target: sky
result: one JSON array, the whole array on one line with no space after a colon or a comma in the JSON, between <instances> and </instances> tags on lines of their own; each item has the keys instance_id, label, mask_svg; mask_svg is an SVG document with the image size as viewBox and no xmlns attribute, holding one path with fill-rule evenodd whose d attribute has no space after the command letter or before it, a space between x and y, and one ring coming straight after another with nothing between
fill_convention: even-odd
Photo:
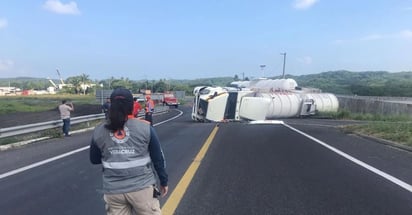
<instances>
[{"instance_id":1,"label":"sky","mask_svg":"<svg viewBox=\"0 0 412 215\"><path fill-rule=\"evenodd\" d=\"M391 72L412 71L412 0L236 0L177 0L173 1L111 0L100 1L82 0L0 0L0 78L25 77L50 78L58 79L57 68L63 79L84 74L93 80L101 80L111 78L127 78L131 80L188 79L242 76L252 78L282 75L285 65L285 74L300 75L340 70L361 71L386 71Z\"/></svg>"}]
</instances>

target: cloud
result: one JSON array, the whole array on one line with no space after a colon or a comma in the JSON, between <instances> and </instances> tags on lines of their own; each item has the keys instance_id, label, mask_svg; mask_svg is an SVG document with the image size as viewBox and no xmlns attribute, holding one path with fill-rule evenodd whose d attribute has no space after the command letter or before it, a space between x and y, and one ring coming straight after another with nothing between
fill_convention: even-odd
<instances>
[{"instance_id":1,"label":"cloud","mask_svg":"<svg viewBox=\"0 0 412 215\"><path fill-rule=\"evenodd\" d=\"M70 2L65 4L61 2L58 0L48 0L43 4L43 8L54 13L61 14L76 15L80 14L80 11L77 6L77 3L73 1Z\"/></svg>"},{"instance_id":2,"label":"cloud","mask_svg":"<svg viewBox=\"0 0 412 215\"><path fill-rule=\"evenodd\" d=\"M389 34L383 34L379 35L372 39L378 40L379 39L412 39L412 30L406 29L401 31Z\"/></svg>"},{"instance_id":3,"label":"cloud","mask_svg":"<svg viewBox=\"0 0 412 215\"><path fill-rule=\"evenodd\" d=\"M387 39L401 39L408 40L412 39L412 30L408 29L406 29L398 32L385 34L372 34L362 37L355 39L338 39L333 42L336 44L341 44L349 42L362 41L373 41Z\"/></svg>"},{"instance_id":4,"label":"cloud","mask_svg":"<svg viewBox=\"0 0 412 215\"><path fill-rule=\"evenodd\" d=\"M3 60L5 59L0 59L0 71L7 71L11 69L14 65L14 62L11 60L7 59Z\"/></svg>"},{"instance_id":5,"label":"cloud","mask_svg":"<svg viewBox=\"0 0 412 215\"><path fill-rule=\"evenodd\" d=\"M0 29L5 28L8 26L8 21L6 19L2 18L0 18Z\"/></svg>"},{"instance_id":6,"label":"cloud","mask_svg":"<svg viewBox=\"0 0 412 215\"><path fill-rule=\"evenodd\" d=\"M406 39L412 39L412 30L407 30L409 29L405 30L404 30L398 33L398 37Z\"/></svg>"},{"instance_id":7,"label":"cloud","mask_svg":"<svg viewBox=\"0 0 412 215\"><path fill-rule=\"evenodd\" d=\"M342 44L346 42L348 40L339 39L337 39L332 42L335 44Z\"/></svg>"},{"instance_id":8,"label":"cloud","mask_svg":"<svg viewBox=\"0 0 412 215\"><path fill-rule=\"evenodd\" d=\"M299 10L303 10L307 9L311 7L320 0L295 0L294 4L293 5L294 8Z\"/></svg>"},{"instance_id":9,"label":"cloud","mask_svg":"<svg viewBox=\"0 0 412 215\"><path fill-rule=\"evenodd\" d=\"M372 35L368 35L359 39L359 40L366 41L377 40L382 39L388 36L384 35L378 34L370 34Z\"/></svg>"},{"instance_id":10,"label":"cloud","mask_svg":"<svg viewBox=\"0 0 412 215\"><path fill-rule=\"evenodd\" d=\"M306 65L312 64L313 60L312 61L312 57L308 56L304 56L304 57L298 59L298 61Z\"/></svg>"}]
</instances>

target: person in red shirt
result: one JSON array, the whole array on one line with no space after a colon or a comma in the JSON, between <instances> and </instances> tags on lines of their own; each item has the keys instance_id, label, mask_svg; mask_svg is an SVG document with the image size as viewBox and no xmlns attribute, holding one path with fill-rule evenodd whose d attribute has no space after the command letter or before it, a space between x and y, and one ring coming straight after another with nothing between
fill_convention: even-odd
<instances>
[{"instance_id":1,"label":"person in red shirt","mask_svg":"<svg viewBox=\"0 0 412 215\"><path fill-rule=\"evenodd\" d=\"M133 115L136 119L138 116L138 115L142 108L139 102L138 102L136 97L132 100L134 100L133 109Z\"/></svg>"}]
</instances>

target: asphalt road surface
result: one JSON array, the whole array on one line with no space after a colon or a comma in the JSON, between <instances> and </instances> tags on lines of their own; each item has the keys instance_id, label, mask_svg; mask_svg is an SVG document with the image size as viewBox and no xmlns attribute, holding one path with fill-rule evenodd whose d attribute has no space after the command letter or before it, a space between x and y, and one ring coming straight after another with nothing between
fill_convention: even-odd
<instances>
[{"instance_id":1,"label":"asphalt road surface","mask_svg":"<svg viewBox=\"0 0 412 215\"><path fill-rule=\"evenodd\" d=\"M201 215L218 214L376 214L410 215L412 210L412 153L377 143L371 140L341 133L336 127L341 122L308 119L284 120L285 124L209 123L195 123L190 120L190 107L182 107L183 116L155 126L159 136L167 161L167 168L169 175L169 195L161 200L162 206L176 204L172 214ZM105 214L101 191L101 165L91 165L88 159L88 146L91 133L86 132L67 138L55 139L28 145L18 149L0 152L0 215L26 214L53 215L57 214L84 215ZM155 116L155 123L160 123L169 118L180 114L179 110L173 109L167 114ZM186 174L195 162L199 166L192 177L186 178ZM201 159L197 159L197 155L209 140L211 144ZM180 182L183 177L189 181L188 188L182 188ZM170 199L179 191L185 192L181 199Z\"/></svg>"}]
</instances>

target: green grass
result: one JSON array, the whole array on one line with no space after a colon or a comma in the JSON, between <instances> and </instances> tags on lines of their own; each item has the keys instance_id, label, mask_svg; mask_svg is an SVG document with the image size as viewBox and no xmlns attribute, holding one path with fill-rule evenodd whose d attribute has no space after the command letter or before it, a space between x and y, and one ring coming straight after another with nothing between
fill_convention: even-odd
<instances>
[{"instance_id":1,"label":"green grass","mask_svg":"<svg viewBox=\"0 0 412 215\"><path fill-rule=\"evenodd\" d=\"M340 110L337 112L322 112L318 114L318 116L323 117L331 118L333 119L352 120L371 121L375 121L396 122L405 122L410 121L412 120L412 116L408 115L391 115L373 114L365 113L367 114L355 113L351 113L350 111L346 110Z\"/></svg>"},{"instance_id":2,"label":"green grass","mask_svg":"<svg viewBox=\"0 0 412 215\"><path fill-rule=\"evenodd\" d=\"M391 141L408 146L412 146L412 116L408 115L392 115L370 114L366 114L352 113L346 110L340 110L335 113L321 113L318 115L325 117L336 119L367 121L365 124L354 125L350 125L342 127L345 132L358 133L379 138Z\"/></svg>"},{"instance_id":3,"label":"green grass","mask_svg":"<svg viewBox=\"0 0 412 215\"><path fill-rule=\"evenodd\" d=\"M16 112L37 112L49 110L54 109L59 105L60 105L62 100L65 99L71 101L75 104L100 104L96 100L94 95L62 95L47 95L25 96L8 96L0 97L0 114L4 114Z\"/></svg>"},{"instance_id":4,"label":"green grass","mask_svg":"<svg viewBox=\"0 0 412 215\"><path fill-rule=\"evenodd\" d=\"M375 122L370 122L365 125L352 125L346 126L342 129L347 132L359 133L370 136L376 137L412 147L412 122L387 122L377 121Z\"/></svg>"}]
</instances>

